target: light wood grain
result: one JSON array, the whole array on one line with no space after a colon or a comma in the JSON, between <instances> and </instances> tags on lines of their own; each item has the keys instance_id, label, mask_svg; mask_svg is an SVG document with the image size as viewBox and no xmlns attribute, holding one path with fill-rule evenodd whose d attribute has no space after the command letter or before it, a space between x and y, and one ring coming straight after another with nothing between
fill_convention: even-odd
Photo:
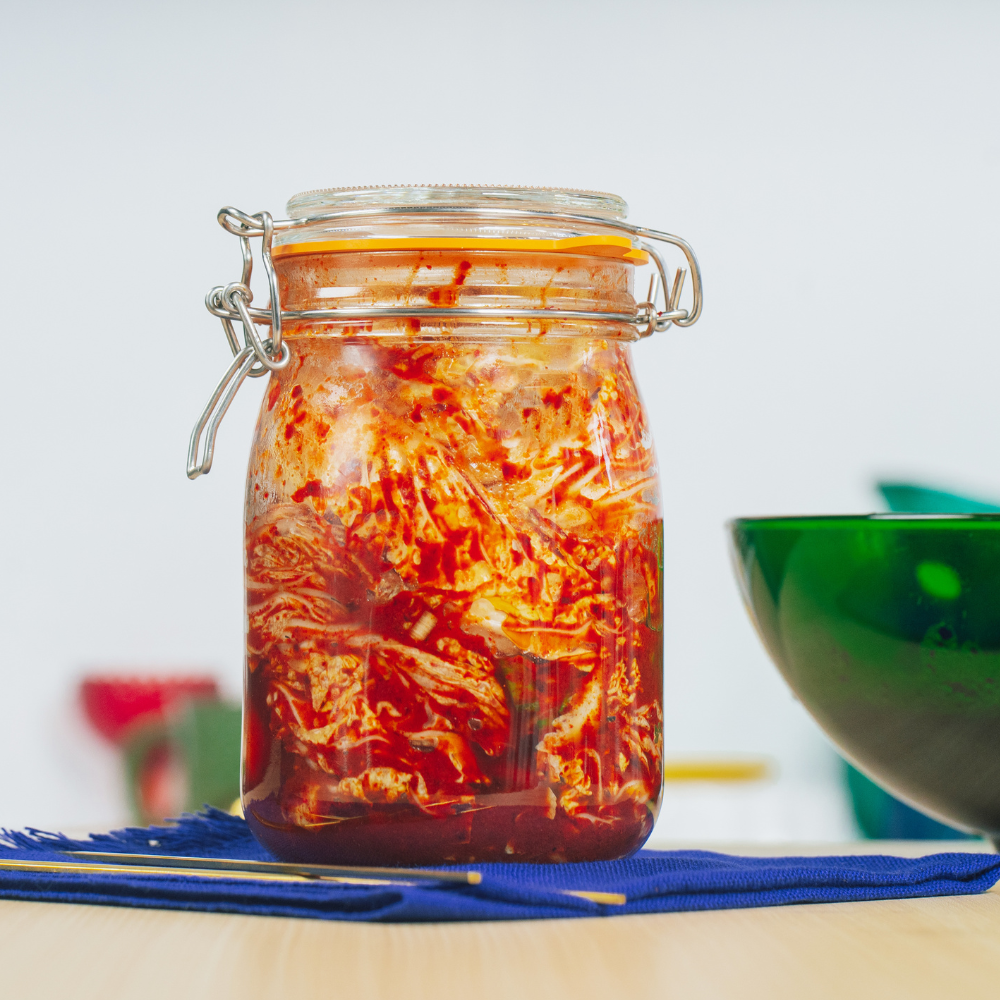
<instances>
[{"instance_id":1,"label":"light wood grain","mask_svg":"<svg viewBox=\"0 0 1000 1000\"><path fill-rule=\"evenodd\" d=\"M983 895L595 919L435 925L378 925L88 906L0 901L0 991L3 997L177 1000L325 998L405 1000L578 998L651 997L683 1000L717 998L853 998L962 998L966 1000L1000 996L1000 890ZM882 849L911 856L960 845L889 844ZM833 853L832 847L782 847L753 853ZM851 847L854 853L873 851L868 844Z\"/></svg>"}]
</instances>

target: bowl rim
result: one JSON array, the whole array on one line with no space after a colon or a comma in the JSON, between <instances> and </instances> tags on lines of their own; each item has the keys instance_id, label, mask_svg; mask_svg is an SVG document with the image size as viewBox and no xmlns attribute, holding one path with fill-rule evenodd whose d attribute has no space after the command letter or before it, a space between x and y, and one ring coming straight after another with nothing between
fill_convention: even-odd
<instances>
[{"instance_id":1,"label":"bowl rim","mask_svg":"<svg viewBox=\"0 0 1000 1000\"><path fill-rule=\"evenodd\" d=\"M960 525L969 528L1000 528L1000 513L915 513L881 512L868 514L786 515L756 516L731 518L726 523L728 530L737 530L745 527L757 529L804 530L812 529L823 530L852 527L866 527L889 531L898 526L927 530L940 526L944 530L955 529Z\"/></svg>"}]
</instances>

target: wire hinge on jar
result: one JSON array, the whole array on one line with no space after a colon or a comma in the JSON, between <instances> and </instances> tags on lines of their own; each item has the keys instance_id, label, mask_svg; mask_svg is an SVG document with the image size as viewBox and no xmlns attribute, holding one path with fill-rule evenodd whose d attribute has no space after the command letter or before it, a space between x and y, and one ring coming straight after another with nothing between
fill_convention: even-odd
<instances>
[{"instance_id":1,"label":"wire hinge on jar","mask_svg":"<svg viewBox=\"0 0 1000 1000\"><path fill-rule=\"evenodd\" d=\"M220 318L226 338L234 356L233 362L216 387L190 438L187 462L187 475L191 480L209 472L212 465L218 428L237 392L247 377L255 378L286 367L290 360L290 350L282 338L282 319L277 281L270 252L274 224L269 213L263 212L250 216L228 206L219 213L220 224L240 237L243 265L240 281L212 288L204 299L208 310ZM267 310L250 310L253 294L250 288L253 260L250 238L260 235L262 239L262 259L271 298ZM262 338L257 330L257 322L270 327L270 336ZM233 325L237 320L242 324L243 342L241 346ZM207 427L204 452L199 462L198 455L200 440Z\"/></svg>"},{"instance_id":2,"label":"wire hinge on jar","mask_svg":"<svg viewBox=\"0 0 1000 1000\"><path fill-rule=\"evenodd\" d=\"M366 321L385 318L453 319L555 319L634 325L639 339L673 326L688 327L698 320L702 307L702 281L697 259L690 245L680 237L617 220L613 227L634 233L655 266L646 301L638 304L634 313L613 313L595 310L519 309L500 307L367 307L282 311L271 251L274 230L298 228L313 223L364 215L423 214L447 215L468 211L457 207L384 206L378 209L344 210L303 219L274 221L267 211L251 215L229 206L220 210L217 217L222 227L240 239L243 263L240 281L212 288L204 300L209 311L220 319L234 360L216 388L191 434L187 459L187 476L192 480L211 471L218 428L243 382L286 367L290 359L289 347L282 339L282 321ZM530 219L608 226L607 219L512 209L476 209L476 214L507 220ZM680 299L688 269L677 269L672 283L668 278L665 262L650 240L670 244L684 252L692 278L691 308L681 308ZM249 286L254 262L250 239L261 238L261 258L268 284L269 302L266 309L252 309L253 294ZM242 347L233 325L240 322L243 335ZM664 308L658 309L656 303L662 289ZM199 447L203 433L206 441L199 461Z\"/></svg>"}]
</instances>

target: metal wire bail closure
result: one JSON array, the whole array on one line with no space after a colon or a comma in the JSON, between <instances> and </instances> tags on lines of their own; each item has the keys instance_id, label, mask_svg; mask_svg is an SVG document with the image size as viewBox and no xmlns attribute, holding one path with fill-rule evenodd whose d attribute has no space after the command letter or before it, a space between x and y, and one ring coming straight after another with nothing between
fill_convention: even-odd
<instances>
[{"instance_id":1,"label":"metal wire bail closure","mask_svg":"<svg viewBox=\"0 0 1000 1000\"><path fill-rule=\"evenodd\" d=\"M246 377L255 378L285 368L290 360L290 351L282 336L282 321L350 321L386 318L455 319L558 319L633 325L640 339L665 330L671 326L688 327L696 322L702 312L702 282L699 264L691 246L680 237L617 220L613 226L638 236L655 267L646 301L638 304L634 313L612 313L594 310L518 309L499 306L445 308L394 306L282 311L272 256L274 230L300 228L316 222L370 215L421 214L449 215L468 211L460 208L409 205L337 211L301 219L274 221L267 211L250 215L228 205L216 214L221 227L240 239L243 263L240 281L212 288L204 298L208 311L219 318L235 359L215 389L192 432L187 457L187 477L193 480L211 470L218 427ZM519 209L477 208L476 215L505 220L555 221L607 227L606 218ZM269 301L266 309L252 309L253 294L250 287L253 265L253 254L250 239L261 238L261 259L268 285ZM674 246L683 253L688 267L677 269L673 281L668 280L665 261L649 240ZM691 305L686 310L679 305L687 271L692 277ZM242 347L233 325L239 321L243 334ZM206 441L199 461L199 448L203 433ZM257 326L270 332L263 338ZM663 309L656 307L662 293Z\"/></svg>"},{"instance_id":2,"label":"metal wire bail closure","mask_svg":"<svg viewBox=\"0 0 1000 1000\"><path fill-rule=\"evenodd\" d=\"M243 260L241 281L211 289L204 300L209 311L221 319L224 333L235 360L217 385L190 438L187 460L187 477L192 480L211 471L218 428L236 393L247 377L257 377L286 368L291 356L288 345L282 341L282 320L277 280L270 251L274 228L271 215L265 211L251 217L230 206L221 210L218 217L224 228L240 237ZM254 296L250 288L253 260L250 238L259 235L262 239L262 260L269 287L270 302L266 314L249 309ZM240 321L243 332L243 347L239 342L233 324L234 320ZM257 323L270 329L270 336L262 338L257 330ZM198 456L200 440L207 427L204 451L200 460Z\"/></svg>"}]
</instances>

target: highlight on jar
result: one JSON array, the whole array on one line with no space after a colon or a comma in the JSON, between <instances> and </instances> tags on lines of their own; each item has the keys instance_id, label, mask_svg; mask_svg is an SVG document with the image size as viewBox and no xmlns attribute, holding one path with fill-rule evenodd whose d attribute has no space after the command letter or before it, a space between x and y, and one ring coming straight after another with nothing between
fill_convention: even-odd
<instances>
[{"instance_id":1,"label":"highlight on jar","mask_svg":"<svg viewBox=\"0 0 1000 1000\"><path fill-rule=\"evenodd\" d=\"M641 847L656 820L664 774L662 719L663 528L654 441L634 377L633 341L696 322L701 310L701 278L693 251L683 239L626 222L626 204L613 194L536 188L388 187L315 191L291 198L286 221L223 208L218 221L241 241L244 265L240 281L213 289L205 301L221 322L234 359L192 433L188 458L191 479L210 471L218 425L246 377L268 376L249 462L245 509L246 649L242 765L242 809L257 840L282 859L389 865L613 859ZM255 309L250 288L255 240L271 299ZM653 274L644 299L636 291L638 266ZM662 250L677 254L684 265L670 278Z\"/></svg>"}]
</instances>

